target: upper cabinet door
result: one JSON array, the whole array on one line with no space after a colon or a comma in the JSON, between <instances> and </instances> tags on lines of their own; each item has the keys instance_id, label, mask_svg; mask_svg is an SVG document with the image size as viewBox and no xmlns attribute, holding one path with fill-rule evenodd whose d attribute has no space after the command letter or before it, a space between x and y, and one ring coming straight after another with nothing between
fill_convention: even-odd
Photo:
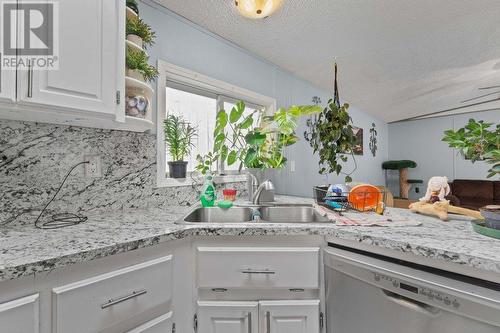
<instances>
[{"instance_id":1,"label":"upper cabinet door","mask_svg":"<svg viewBox=\"0 0 500 333\"><path fill-rule=\"evenodd\" d=\"M125 0L65 0L58 2L58 27L54 27L55 36L58 37L58 70L47 70L27 69L19 72L20 101L28 103L35 103L63 109L72 109L85 112L85 117L92 117L89 113L117 115L117 91L124 89L120 86L120 82L124 82L124 69L116 65L124 63L118 60L124 57L124 38L123 33L125 6ZM42 34L48 35L48 31L42 30Z\"/></svg>"},{"instance_id":2,"label":"upper cabinet door","mask_svg":"<svg viewBox=\"0 0 500 333\"><path fill-rule=\"evenodd\" d=\"M258 302L220 301L198 301L198 333L258 333Z\"/></svg>"},{"instance_id":3,"label":"upper cabinet door","mask_svg":"<svg viewBox=\"0 0 500 333\"><path fill-rule=\"evenodd\" d=\"M263 301L259 302L259 322L260 332L271 333L320 333L319 320L319 300L285 300L283 301Z\"/></svg>"}]
</instances>

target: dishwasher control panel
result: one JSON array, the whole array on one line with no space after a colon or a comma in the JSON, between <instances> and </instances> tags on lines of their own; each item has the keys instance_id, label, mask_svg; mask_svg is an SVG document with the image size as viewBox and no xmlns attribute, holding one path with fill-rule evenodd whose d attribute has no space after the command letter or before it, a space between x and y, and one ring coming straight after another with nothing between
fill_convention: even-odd
<instances>
[{"instance_id":1,"label":"dishwasher control panel","mask_svg":"<svg viewBox=\"0 0 500 333\"><path fill-rule=\"evenodd\" d=\"M399 290L422 296L426 298L426 302L440 303L440 305L457 309L461 306L460 302L454 297L445 293L436 291L432 289L419 286L400 280L394 277L375 272L372 272L374 281L386 288L396 292Z\"/></svg>"}]
</instances>

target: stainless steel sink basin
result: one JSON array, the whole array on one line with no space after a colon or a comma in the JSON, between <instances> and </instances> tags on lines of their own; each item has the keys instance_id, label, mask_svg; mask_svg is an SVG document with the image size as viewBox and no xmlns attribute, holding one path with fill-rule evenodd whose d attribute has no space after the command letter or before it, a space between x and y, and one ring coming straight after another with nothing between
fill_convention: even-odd
<instances>
[{"instance_id":1,"label":"stainless steel sink basin","mask_svg":"<svg viewBox=\"0 0 500 333\"><path fill-rule=\"evenodd\" d=\"M201 207L196 208L185 217L176 223L183 224L212 223L319 223L330 222L328 219L318 214L311 205L280 205L269 207L233 207L229 209L223 209L216 207L211 207L207 208ZM252 219L254 211L259 210L255 214L261 218Z\"/></svg>"},{"instance_id":2,"label":"stainless steel sink basin","mask_svg":"<svg viewBox=\"0 0 500 333\"><path fill-rule=\"evenodd\" d=\"M304 223L325 222L329 222L328 218L322 216L316 212L312 206L278 206L274 207L264 207L260 208L261 215L261 219L265 222L276 223Z\"/></svg>"},{"instance_id":3,"label":"stainless steel sink basin","mask_svg":"<svg viewBox=\"0 0 500 333\"><path fill-rule=\"evenodd\" d=\"M186 216L183 220L183 222L188 223L237 223L252 222L252 209L244 207L233 207L229 209L223 209L216 207L199 207L194 210Z\"/></svg>"}]
</instances>

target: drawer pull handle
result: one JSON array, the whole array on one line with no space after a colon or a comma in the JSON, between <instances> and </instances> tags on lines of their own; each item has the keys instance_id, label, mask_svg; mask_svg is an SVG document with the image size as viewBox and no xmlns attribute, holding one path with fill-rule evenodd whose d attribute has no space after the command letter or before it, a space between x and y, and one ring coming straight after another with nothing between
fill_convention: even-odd
<instances>
[{"instance_id":1,"label":"drawer pull handle","mask_svg":"<svg viewBox=\"0 0 500 333\"><path fill-rule=\"evenodd\" d=\"M267 269L253 269L247 268L249 269L243 269L241 272L244 274L264 274L271 275L276 274L276 271L271 270Z\"/></svg>"},{"instance_id":2,"label":"drawer pull handle","mask_svg":"<svg viewBox=\"0 0 500 333\"><path fill-rule=\"evenodd\" d=\"M143 289L144 290L134 291L130 294L116 299L111 299L109 300L105 303L101 305L101 308L104 309L108 307L112 306L130 299L143 295L147 293L147 290Z\"/></svg>"},{"instance_id":3,"label":"drawer pull handle","mask_svg":"<svg viewBox=\"0 0 500 333\"><path fill-rule=\"evenodd\" d=\"M248 333L252 333L252 314L250 311L248 314Z\"/></svg>"},{"instance_id":4,"label":"drawer pull handle","mask_svg":"<svg viewBox=\"0 0 500 333\"><path fill-rule=\"evenodd\" d=\"M267 333L271 333L271 322L270 313L268 310L266 313L266 323Z\"/></svg>"}]
</instances>

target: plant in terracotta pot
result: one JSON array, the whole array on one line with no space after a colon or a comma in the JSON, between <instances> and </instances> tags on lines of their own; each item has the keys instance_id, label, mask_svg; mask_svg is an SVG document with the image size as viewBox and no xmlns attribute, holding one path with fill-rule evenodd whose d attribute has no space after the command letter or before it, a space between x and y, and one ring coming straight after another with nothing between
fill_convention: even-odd
<instances>
[{"instance_id":1,"label":"plant in terracotta pot","mask_svg":"<svg viewBox=\"0 0 500 333\"><path fill-rule=\"evenodd\" d=\"M191 154L191 150L194 146L193 140L197 137L197 128L194 127L181 116L177 116L169 113L164 121L164 130L166 145L166 147L172 160L168 162L170 178L186 178L187 168L188 162L183 159Z\"/></svg>"},{"instance_id":2,"label":"plant in terracotta pot","mask_svg":"<svg viewBox=\"0 0 500 333\"><path fill-rule=\"evenodd\" d=\"M142 19L138 18L132 19L127 17L126 24L126 39L138 45L141 49L142 47L146 48L154 44L155 37L155 33L148 24L145 23Z\"/></svg>"},{"instance_id":3,"label":"plant in terracotta pot","mask_svg":"<svg viewBox=\"0 0 500 333\"><path fill-rule=\"evenodd\" d=\"M284 154L284 149L298 141L295 131L298 119L302 116L320 112L321 108L314 106L293 106L287 109L281 108L272 116L265 116L259 111L255 111L248 115L244 116L245 110L245 103L241 101L229 112L221 109L217 115L214 133L214 146L213 151L203 156L197 155L198 164L197 170L204 174L209 171L215 162L224 162L230 166L238 163L240 172L244 167L248 170L260 170L282 168L286 165L287 160Z\"/></svg>"},{"instance_id":4,"label":"plant in terracotta pot","mask_svg":"<svg viewBox=\"0 0 500 333\"><path fill-rule=\"evenodd\" d=\"M348 112L349 105L345 103L341 106L339 97L337 79L337 65L335 62L334 67L335 71L334 88L334 98L329 100L327 105L322 112L307 120L307 129L304 133L305 138L312 148L314 153L318 153L319 157L319 174L337 173L337 175L341 173L345 175L345 183L352 182L351 174L356 170L356 163L353 152L353 149L356 142L356 137L353 130L352 120ZM354 170L349 173L343 172L341 162L346 162L350 154L355 164Z\"/></svg>"},{"instance_id":5,"label":"plant in terracotta pot","mask_svg":"<svg viewBox=\"0 0 500 333\"><path fill-rule=\"evenodd\" d=\"M148 64L148 57L146 53L142 51L135 50L129 47L127 50L126 59L127 76L131 77L144 82L150 82L154 80L159 74L157 69L152 65Z\"/></svg>"}]
</instances>

